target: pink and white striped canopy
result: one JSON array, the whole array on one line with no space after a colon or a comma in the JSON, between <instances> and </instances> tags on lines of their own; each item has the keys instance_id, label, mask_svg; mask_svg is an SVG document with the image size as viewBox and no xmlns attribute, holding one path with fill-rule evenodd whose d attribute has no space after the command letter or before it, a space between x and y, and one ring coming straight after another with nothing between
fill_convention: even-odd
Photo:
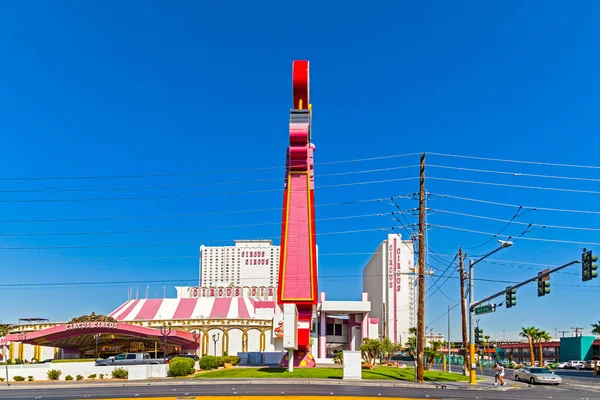
<instances>
[{"instance_id":1,"label":"pink and white striped canopy","mask_svg":"<svg viewBox=\"0 0 600 400\"><path fill-rule=\"evenodd\" d=\"M245 297L233 298L190 298L140 299L127 301L108 315L118 321L151 320L192 319L272 319L275 313L276 301L261 301Z\"/></svg>"}]
</instances>

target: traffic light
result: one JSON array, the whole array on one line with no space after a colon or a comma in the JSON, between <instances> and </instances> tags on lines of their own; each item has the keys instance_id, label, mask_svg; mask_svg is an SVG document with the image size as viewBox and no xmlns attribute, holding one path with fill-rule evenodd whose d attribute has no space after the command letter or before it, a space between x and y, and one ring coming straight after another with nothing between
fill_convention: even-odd
<instances>
[{"instance_id":1,"label":"traffic light","mask_svg":"<svg viewBox=\"0 0 600 400\"><path fill-rule=\"evenodd\" d=\"M476 327L475 330L475 345L480 345L482 342L483 344L483 329Z\"/></svg>"},{"instance_id":2,"label":"traffic light","mask_svg":"<svg viewBox=\"0 0 600 400\"><path fill-rule=\"evenodd\" d=\"M594 262L598 260L598 256L593 255L591 250L584 250L582 257L582 281L587 281L597 277L598 273L597 271L598 265Z\"/></svg>"},{"instance_id":3,"label":"traffic light","mask_svg":"<svg viewBox=\"0 0 600 400\"><path fill-rule=\"evenodd\" d=\"M506 308L510 308L517 305L516 304L517 297L516 299L516 289L512 289L512 290L507 291L505 295Z\"/></svg>"},{"instance_id":4,"label":"traffic light","mask_svg":"<svg viewBox=\"0 0 600 400\"><path fill-rule=\"evenodd\" d=\"M549 277L548 274L546 280L543 280L546 278L538 277L538 297L542 297L551 292L550 288L550 284ZM541 276L542 273L537 274Z\"/></svg>"}]
</instances>

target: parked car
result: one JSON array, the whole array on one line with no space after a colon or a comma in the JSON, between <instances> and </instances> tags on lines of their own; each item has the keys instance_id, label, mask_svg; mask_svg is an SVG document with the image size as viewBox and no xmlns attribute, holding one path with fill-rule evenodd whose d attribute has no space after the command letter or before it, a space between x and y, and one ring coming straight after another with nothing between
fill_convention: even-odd
<instances>
[{"instance_id":1,"label":"parked car","mask_svg":"<svg viewBox=\"0 0 600 400\"><path fill-rule=\"evenodd\" d=\"M551 364L551 368L556 369L563 369L567 368L567 363L565 362L557 362L559 363L555 363Z\"/></svg>"},{"instance_id":2,"label":"parked car","mask_svg":"<svg viewBox=\"0 0 600 400\"><path fill-rule=\"evenodd\" d=\"M562 383L562 378L545 368L535 367L524 367L514 372L514 376L515 380L520 381L524 381L528 382L532 384L538 383L549 384L553 384L557 385Z\"/></svg>"},{"instance_id":3,"label":"parked car","mask_svg":"<svg viewBox=\"0 0 600 400\"><path fill-rule=\"evenodd\" d=\"M584 368L585 366L585 362L580 360L571 360L567 362L567 368L573 369L577 369Z\"/></svg>"},{"instance_id":4,"label":"parked car","mask_svg":"<svg viewBox=\"0 0 600 400\"><path fill-rule=\"evenodd\" d=\"M151 359L149 353L123 353L116 356L101 360L97 360L95 363L96 366L110 366L117 365L121 366L128 365L156 364L162 364L164 360L160 359Z\"/></svg>"}]
</instances>

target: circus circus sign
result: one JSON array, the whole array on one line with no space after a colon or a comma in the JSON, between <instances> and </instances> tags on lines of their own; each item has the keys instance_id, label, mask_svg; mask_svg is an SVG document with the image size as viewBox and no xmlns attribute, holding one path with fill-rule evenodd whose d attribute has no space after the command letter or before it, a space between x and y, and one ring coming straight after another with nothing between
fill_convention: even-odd
<instances>
[{"instance_id":1,"label":"circus circus sign","mask_svg":"<svg viewBox=\"0 0 600 400\"><path fill-rule=\"evenodd\" d=\"M118 329L118 322L94 321L90 322L86 322L72 323L66 325L65 328L67 330L92 329L102 328L109 329Z\"/></svg>"}]
</instances>

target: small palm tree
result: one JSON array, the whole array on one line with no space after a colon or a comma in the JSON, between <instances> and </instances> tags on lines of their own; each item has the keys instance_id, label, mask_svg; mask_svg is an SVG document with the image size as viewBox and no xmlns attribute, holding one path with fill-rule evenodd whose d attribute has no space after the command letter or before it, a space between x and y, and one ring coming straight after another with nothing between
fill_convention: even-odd
<instances>
[{"instance_id":1,"label":"small palm tree","mask_svg":"<svg viewBox=\"0 0 600 400\"><path fill-rule=\"evenodd\" d=\"M597 324L591 324L592 328L593 328L591 332L594 334L599 335L600 335L600 322L599 320Z\"/></svg>"},{"instance_id":2,"label":"small palm tree","mask_svg":"<svg viewBox=\"0 0 600 400\"><path fill-rule=\"evenodd\" d=\"M522 330L519 335L528 339L528 341L530 352L530 358L532 367L535 363L534 343L534 339L538 333L538 329L534 327L522 327Z\"/></svg>"},{"instance_id":3,"label":"small palm tree","mask_svg":"<svg viewBox=\"0 0 600 400\"><path fill-rule=\"evenodd\" d=\"M543 348L542 343L543 341L547 341L552 339L551 335L548 332L544 331L539 331L537 335L536 336L537 341L538 339L539 351L539 366L542 367L543 365Z\"/></svg>"}]
</instances>

